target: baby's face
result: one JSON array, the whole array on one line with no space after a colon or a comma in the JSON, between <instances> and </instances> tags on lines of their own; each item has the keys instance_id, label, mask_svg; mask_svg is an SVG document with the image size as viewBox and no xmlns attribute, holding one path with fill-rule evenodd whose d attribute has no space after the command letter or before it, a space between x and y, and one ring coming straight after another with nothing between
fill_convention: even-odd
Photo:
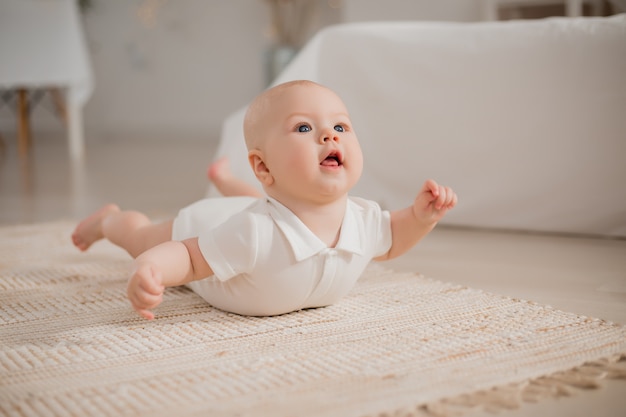
<instances>
[{"instance_id":1,"label":"baby's face","mask_svg":"<svg viewBox=\"0 0 626 417\"><path fill-rule=\"evenodd\" d=\"M273 183L265 187L269 195L282 201L301 199L317 203L326 203L345 196L358 180L362 172L363 164L362 152L345 106L341 99L329 89L315 85L299 85L291 87L275 99L264 124L267 130L261 149L264 155L264 161L273 179Z\"/></svg>"}]
</instances>

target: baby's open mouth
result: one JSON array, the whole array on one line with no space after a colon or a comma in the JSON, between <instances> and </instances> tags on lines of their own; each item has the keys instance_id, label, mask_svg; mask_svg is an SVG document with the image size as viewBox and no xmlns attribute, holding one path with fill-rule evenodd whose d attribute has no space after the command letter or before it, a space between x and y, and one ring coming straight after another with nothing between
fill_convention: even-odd
<instances>
[{"instance_id":1,"label":"baby's open mouth","mask_svg":"<svg viewBox=\"0 0 626 417\"><path fill-rule=\"evenodd\" d=\"M339 152L335 151L332 151L320 164L320 165L329 167L333 167L342 166L343 164L341 156Z\"/></svg>"}]
</instances>

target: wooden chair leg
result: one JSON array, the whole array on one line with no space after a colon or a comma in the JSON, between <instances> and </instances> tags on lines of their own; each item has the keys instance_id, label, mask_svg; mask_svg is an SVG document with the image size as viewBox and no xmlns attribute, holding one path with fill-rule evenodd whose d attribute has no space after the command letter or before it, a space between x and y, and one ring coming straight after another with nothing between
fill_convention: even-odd
<instances>
[{"instance_id":1,"label":"wooden chair leg","mask_svg":"<svg viewBox=\"0 0 626 417\"><path fill-rule=\"evenodd\" d=\"M18 124L17 128L18 134L18 147L20 155L24 156L28 153L30 146L30 135L29 114L28 93L26 89L20 88L18 91L18 103L17 107L18 113Z\"/></svg>"}]
</instances>

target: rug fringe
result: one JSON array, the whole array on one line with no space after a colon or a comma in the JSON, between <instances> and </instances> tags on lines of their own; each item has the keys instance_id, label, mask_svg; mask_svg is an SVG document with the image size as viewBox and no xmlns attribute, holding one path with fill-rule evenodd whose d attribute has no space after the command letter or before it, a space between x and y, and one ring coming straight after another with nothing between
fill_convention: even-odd
<instances>
[{"instance_id":1,"label":"rug fringe","mask_svg":"<svg viewBox=\"0 0 626 417\"><path fill-rule=\"evenodd\" d=\"M493 413L520 408L523 403L536 403L544 399L564 397L575 395L577 391L601 388L603 379L626 379L626 353L612 357L586 363L576 368L516 384L512 384L487 390L483 390L470 394L464 394L459 396L421 405L412 413L405 412L398 414L408 417L428 416L437 417L459 417L478 409Z\"/></svg>"}]
</instances>

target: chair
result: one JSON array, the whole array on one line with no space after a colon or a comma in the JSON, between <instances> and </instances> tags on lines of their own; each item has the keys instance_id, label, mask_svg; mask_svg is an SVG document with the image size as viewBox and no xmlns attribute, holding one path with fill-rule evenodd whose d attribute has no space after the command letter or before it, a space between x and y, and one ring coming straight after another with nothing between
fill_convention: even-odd
<instances>
[{"instance_id":1,"label":"chair","mask_svg":"<svg viewBox=\"0 0 626 417\"><path fill-rule=\"evenodd\" d=\"M17 105L18 121L17 129L20 153L24 154L28 152L30 140L29 115L29 93L39 90L50 91L61 118L66 120L69 148L72 159L81 159L84 153L82 109L93 91L93 79L91 66L76 2L72 0L3 0L0 4L0 83L0 89L17 95Z\"/></svg>"}]
</instances>

